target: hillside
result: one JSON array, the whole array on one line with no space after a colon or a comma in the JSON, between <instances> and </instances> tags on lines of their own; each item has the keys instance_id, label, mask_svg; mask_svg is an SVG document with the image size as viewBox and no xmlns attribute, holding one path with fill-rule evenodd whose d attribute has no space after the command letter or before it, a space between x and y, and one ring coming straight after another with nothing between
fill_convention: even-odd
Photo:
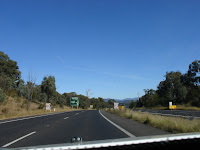
<instances>
[{"instance_id":1,"label":"hillside","mask_svg":"<svg viewBox=\"0 0 200 150\"><path fill-rule=\"evenodd\" d=\"M45 105L42 103L30 102L30 106L28 112L26 108L27 104L27 100L22 98L14 98L10 96L7 96L5 101L0 105L0 120L5 119L20 117L28 116L37 115L45 114L54 112L53 110L50 112L45 110ZM65 106L63 106L63 108L58 107L60 106L55 106L55 112L71 111L74 110L69 107Z\"/></svg>"}]
</instances>

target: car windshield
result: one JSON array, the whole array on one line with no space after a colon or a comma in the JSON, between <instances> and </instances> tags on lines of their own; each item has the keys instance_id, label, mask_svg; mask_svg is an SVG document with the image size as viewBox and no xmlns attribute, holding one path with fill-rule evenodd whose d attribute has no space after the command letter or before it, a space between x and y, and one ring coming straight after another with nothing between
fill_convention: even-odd
<instances>
[{"instance_id":1,"label":"car windshield","mask_svg":"<svg viewBox=\"0 0 200 150\"><path fill-rule=\"evenodd\" d=\"M167 1L157 0L50 0L0 0L0 136L0 148L14 148L67 143L79 144L83 142L106 140L123 140L127 138L133 138L153 136L170 136L183 133L192 134L200 131L200 8L200 1L180 0Z\"/></svg>"}]
</instances>

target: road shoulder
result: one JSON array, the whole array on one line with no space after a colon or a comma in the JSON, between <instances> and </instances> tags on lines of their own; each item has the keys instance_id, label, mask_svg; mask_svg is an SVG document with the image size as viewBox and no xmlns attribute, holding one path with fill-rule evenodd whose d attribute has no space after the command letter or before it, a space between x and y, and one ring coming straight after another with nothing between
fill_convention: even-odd
<instances>
[{"instance_id":1,"label":"road shoulder","mask_svg":"<svg viewBox=\"0 0 200 150\"><path fill-rule=\"evenodd\" d=\"M165 131L146 125L145 125L141 123L139 123L133 120L128 119L118 116L114 114L111 114L103 110L101 110L101 113L107 118L118 125L126 130L136 136L141 136L158 135L168 134L170 133Z\"/></svg>"}]
</instances>

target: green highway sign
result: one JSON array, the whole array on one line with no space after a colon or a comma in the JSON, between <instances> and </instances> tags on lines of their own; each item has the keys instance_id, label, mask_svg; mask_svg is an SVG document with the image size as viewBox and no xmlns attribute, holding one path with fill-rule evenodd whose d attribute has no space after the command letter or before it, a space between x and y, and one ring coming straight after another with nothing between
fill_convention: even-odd
<instances>
[{"instance_id":1,"label":"green highway sign","mask_svg":"<svg viewBox=\"0 0 200 150\"><path fill-rule=\"evenodd\" d=\"M71 97L70 102L71 100L70 105L73 106L79 106L79 98L77 97Z\"/></svg>"}]
</instances>

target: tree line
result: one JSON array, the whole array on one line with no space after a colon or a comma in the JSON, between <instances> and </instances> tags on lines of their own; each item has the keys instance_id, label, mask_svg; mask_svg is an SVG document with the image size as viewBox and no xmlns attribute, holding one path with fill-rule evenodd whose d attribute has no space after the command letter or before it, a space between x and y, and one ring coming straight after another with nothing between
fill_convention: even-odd
<instances>
[{"instance_id":1,"label":"tree line","mask_svg":"<svg viewBox=\"0 0 200 150\"><path fill-rule=\"evenodd\" d=\"M38 108L43 109L45 105L43 104L47 103L51 103L54 107L56 105L60 105L60 107L66 106L70 106L70 98L76 96L74 97L79 97L79 107L86 109L90 107L90 105L93 105L93 108L99 109L107 107L112 107L114 106L109 103L104 101L104 99L100 97L96 98L90 98L91 92L90 94L90 90L86 90L86 96L82 95L79 95L75 92L70 92L68 93L66 92L62 94L56 91L55 77L51 75L49 76L45 76L41 82L40 86L36 84L36 75L30 72L29 73L28 81L26 83L21 77L21 73L18 66L16 61L11 60L8 55L1 51L0 52L0 104L6 100L6 96L19 97L20 97L26 100L27 104L27 110L29 109L30 105L30 101L37 103L37 102L40 104Z\"/></svg>"},{"instance_id":2,"label":"tree line","mask_svg":"<svg viewBox=\"0 0 200 150\"><path fill-rule=\"evenodd\" d=\"M168 106L170 101L174 103L172 104L182 104L190 106L195 106L200 107L200 60L196 60L189 64L189 65L188 71L184 74L180 74L182 73L178 71L174 72L175 71L166 72L165 79L159 83L156 90L150 89L144 89L145 95L142 96L136 103L132 102L130 103L130 107L147 107L164 106Z\"/></svg>"}]
</instances>

